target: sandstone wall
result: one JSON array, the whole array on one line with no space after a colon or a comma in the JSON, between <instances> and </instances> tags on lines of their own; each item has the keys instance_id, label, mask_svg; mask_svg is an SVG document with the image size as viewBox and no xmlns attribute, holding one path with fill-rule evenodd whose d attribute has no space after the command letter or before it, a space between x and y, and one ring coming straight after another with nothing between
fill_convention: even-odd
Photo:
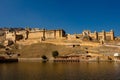
<instances>
[{"instance_id":1,"label":"sandstone wall","mask_svg":"<svg viewBox=\"0 0 120 80\"><path fill-rule=\"evenodd\" d=\"M39 38L43 37L43 32L30 32L28 36L28 39L41 39Z\"/></svg>"},{"instance_id":2,"label":"sandstone wall","mask_svg":"<svg viewBox=\"0 0 120 80\"><path fill-rule=\"evenodd\" d=\"M6 40L11 40L15 41L15 33L13 32L9 32L11 33L6 33L6 34L5 37L6 35Z\"/></svg>"}]
</instances>

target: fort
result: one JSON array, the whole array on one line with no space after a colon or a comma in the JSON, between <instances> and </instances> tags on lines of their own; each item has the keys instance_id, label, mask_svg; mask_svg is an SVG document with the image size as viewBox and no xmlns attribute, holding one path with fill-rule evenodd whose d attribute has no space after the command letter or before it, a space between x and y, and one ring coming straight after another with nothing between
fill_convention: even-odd
<instances>
[{"instance_id":1,"label":"fort","mask_svg":"<svg viewBox=\"0 0 120 80\"><path fill-rule=\"evenodd\" d=\"M69 61L68 59L74 58L78 58L79 55L79 59L89 59L87 58L93 59L97 59L98 55L102 60L104 58L105 60L109 58L108 57L112 58L114 53L120 53L119 46L119 40L117 41L113 30L107 31L109 32L102 30L101 32L97 32L97 31L92 32L89 30L85 30L81 33L77 34L68 34L62 29L57 29L51 30L35 28L25 28L21 29L17 28L19 29L4 29L0 30L0 42L4 44L3 49L1 45L1 54L2 54L7 50L8 52L8 50L21 55L20 57L23 58L39 58L43 55L45 55L51 59L52 59L52 55L50 53L57 50L60 54L60 56L56 59L66 59ZM89 53L91 57L87 57L87 56ZM113 45L108 45L111 44ZM68 58L63 58L66 57Z\"/></svg>"},{"instance_id":2,"label":"fort","mask_svg":"<svg viewBox=\"0 0 120 80\"><path fill-rule=\"evenodd\" d=\"M27 29L25 30L15 31L9 32L9 30L7 31L5 31L5 36L6 40L11 40L15 42L21 40L27 40L32 39L37 40L38 38L41 42L41 40L44 41L46 39L59 39L65 37L65 31L61 29L62 30L52 30L38 29L34 28L36 29L30 29L32 30Z\"/></svg>"},{"instance_id":3,"label":"fort","mask_svg":"<svg viewBox=\"0 0 120 80\"><path fill-rule=\"evenodd\" d=\"M100 41L110 41L115 40L114 31L112 30L108 32L107 32L103 30L102 32L98 32L96 31L92 32L89 30L84 30L82 33L78 34L66 34L66 32L62 29L53 30L41 29L37 28L33 28L29 29L31 28L27 28L23 30L16 30L12 31L8 30L5 30L5 39L6 41L10 40L14 42L14 43L21 41L27 41L31 40L39 42L50 40L69 40L67 41L74 40L80 40L87 41L85 40Z\"/></svg>"},{"instance_id":4,"label":"fort","mask_svg":"<svg viewBox=\"0 0 120 80\"><path fill-rule=\"evenodd\" d=\"M108 32L105 32L104 30L101 32L96 32L96 31L92 33L90 30L84 30L81 34L77 34L71 35L69 33L68 37L67 35L68 39L82 39L86 37L88 37L93 40L114 40L115 36L114 38L114 31L112 30Z\"/></svg>"}]
</instances>

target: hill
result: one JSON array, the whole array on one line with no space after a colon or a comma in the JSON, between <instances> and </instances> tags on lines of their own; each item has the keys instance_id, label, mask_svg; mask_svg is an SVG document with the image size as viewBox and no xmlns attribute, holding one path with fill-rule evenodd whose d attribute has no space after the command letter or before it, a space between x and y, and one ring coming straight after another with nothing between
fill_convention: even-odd
<instances>
[{"instance_id":1,"label":"hill","mask_svg":"<svg viewBox=\"0 0 120 80\"><path fill-rule=\"evenodd\" d=\"M33 57L31 58L35 57L39 58L40 57L43 55L46 55L48 57L52 57L52 51L56 51L56 49L59 53L59 55L66 55L76 53L80 54L78 53L85 53L85 52L82 47L78 46L79 47L74 47L74 48L70 46L58 45L56 45L48 43L35 43L37 44L27 45L22 46L20 50L18 50L16 51L22 55L19 57Z\"/></svg>"}]
</instances>

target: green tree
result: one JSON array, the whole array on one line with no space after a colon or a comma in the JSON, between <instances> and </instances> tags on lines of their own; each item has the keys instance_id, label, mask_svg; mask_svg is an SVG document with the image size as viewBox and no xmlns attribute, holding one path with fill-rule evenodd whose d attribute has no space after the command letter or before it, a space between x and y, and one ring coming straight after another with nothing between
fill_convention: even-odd
<instances>
[{"instance_id":1,"label":"green tree","mask_svg":"<svg viewBox=\"0 0 120 80\"><path fill-rule=\"evenodd\" d=\"M44 62L48 61L48 58L44 55L42 55L41 58L42 58L42 62Z\"/></svg>"},{"instance_id":2,"label":"green tree","mask_svg":"<svg viewBox=\"0 0 120 80\"><path fill-rule=\"evenodd\" d=\"M52 54L52 55L55 59L59 54L58 51L53 51Z\"/></svg>"},{"instance_id":3,"label":"green tree","mask_svg":"<svg viewBox=\"0 0 120 80\"><path fill-rule=\"evenodd\" d=\"M48 58L44 55L43 55L40 57L44 60L46 60Z\"/></svg>"}]
</instances>

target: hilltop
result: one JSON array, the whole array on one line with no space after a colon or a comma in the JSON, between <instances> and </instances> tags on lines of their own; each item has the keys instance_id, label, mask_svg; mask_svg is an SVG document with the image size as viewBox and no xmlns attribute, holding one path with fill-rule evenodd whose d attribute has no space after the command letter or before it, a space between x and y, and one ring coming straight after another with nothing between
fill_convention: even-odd
<instances>
[{"instance_id":1,"label":"hilltop","mask_svg":"<svg viewBox=\"0 0 120 80\"><path fill-rule=\"evenodd\" d=\"M16 52L18 52L22 55L19 57L37 57L38 58L42 56L42 55L46 55L48 57L52 57L52 51L58 51L60 55L66 55L74 53L78 52L76 53L84 53L84 52L81 47L77 47L73 48L68 46L60 45L56 45L48 43L35 43L37 44L27 45L22 46L22 48L18 51Z\"/></svg>"},{"instance_id":2,"label":"hilltop","mask_svg":"<svg viewBox=\"0 0 120 80\"><path fill-rule=\"evenodd\" d=\"M114 36L114 32L115 31L111 30L108 32L104 31L100 32L95 32L97 31L92 32L89 30L84 30L82 33L78 34L66 34L66 32L62 29L54 30L50 30L35 28L29 29L31 28L20 29L16 29L16 28L14 29L1 29L0 38L1 36L0 40L1 44L0 45L3 45L4 48L0 49L1 53L5 52L5 50L9 50L12 52L19 54L21 58L41 58L42 55L45 55L50 58L52 57L52 52L54 51L58 51L60 56L72 55L77 55L90 53L100 55L112 55L115 53L120 53L119 46L119 38Z\"/></svg>"},{"instance_id":3,"label":"hilltop","mask_svg":"<svg viewBox=\"0 0 120 80\"><path fill-rule=\"evenodd\" d=\"M89 45L74 45L76 46L70 45L58 45L50 43L36 43L29 45L21 45L21 48L16 51L17 54L18 52L21 56L19 57L24 58L39 58L43 55L45 55L50 58L52 57L52 52L54 51L58 51L60 56L73 55L77 55L90 53L94 54L103 55L108 55L106 56L113 55L115 53L120 53L120 51L119 47L114 47L102 45L99 45L95 46L93 45L97 43L93 42L88 42L90 41L84 43L87 43L85 44L89 43Z\"/></svg>"}]
</instances>

